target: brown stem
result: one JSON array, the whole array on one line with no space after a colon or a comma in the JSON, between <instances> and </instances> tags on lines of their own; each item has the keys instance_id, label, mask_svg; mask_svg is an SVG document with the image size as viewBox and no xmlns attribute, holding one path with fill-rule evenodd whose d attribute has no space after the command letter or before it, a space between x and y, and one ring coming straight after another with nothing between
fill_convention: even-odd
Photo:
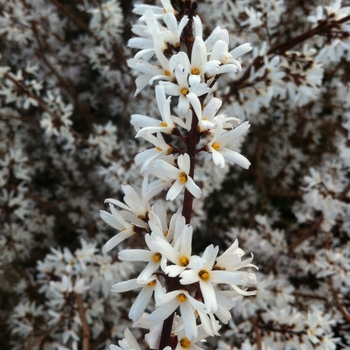
<instances>
[{"instance_id":1,"label":"brown stem","mask_svg":"<svg viewBox=\"0 0 350 350\"><path fill-rule=\"evenodd\" d=\"M262 345L262 341L260 333L260 331L257 318L255 318L255 317L251 319L256 337L256 339L258 350L262 350L263 349Z\"/></svg>"},{"instance_id":2,"label":"brown stem","mask_svg":"<svg viewBox=\"0 0 350 350\"><path fill-rule=\"evenodd\" d=\"M39 53L42 59L46 66L47 66L70 96L73 100L76 107L87 123L91 132L92 124L94 118L87 110L83 104L78 100L75 93L72 88L72 84L64 79L53 66L49 61L46 56L44 52L46 47L48 46L46 42L42 42L43 38L40 35L35 22L32 22L32 29L38 45L39 49Z\"/></svg>"},{"instance_id":3,"label":"brown stem","mask_svg":"<svg viewBox=\"0 0 350 350\"><path fill-rule=\"evenodd\" d=\"M5 73L5 77L16 85L16 87L26 95L34 100L36 100L40 108L45 111L53 117L54 119L59 120L60 116L56 114L51 110L50 110L42 99L34 94L23 84L14 78L14 76L10 73ZM70 132L78 139L84 144L88 144L88 143L83 137L80 133L71 128L70 127ZM31 123L39 126L40 124L38 121L34 120L35 121L31 121ZM28 122L29 122L29 118L26 118Z\"/></svg>"},{"instance_id":4,"label":"brown stem","mask_svg":"<svg viewBox=\"0 0 350 350\"><path fill-rule=\"evenodd\" d=\"M60 322L58 322L58 323L54 325L47 330L38 338L33 342L23 348L23 350L30 350L36 347L36 345L40 344L40 343L42 344L45 339L50 336L50 333L58 326Z\"/></svg>"},{"instance_id":5,"label":"brown stem","mask_svg":"<svg viewBox=\"0 0 350 350\"><path fill-rule=\"evenodd\" d=\"M50 0L60 11L74 22L81 28L85 31L91 36L95 38L97 41L97 39L94 34L89 28L86 23L85 23L82 21L77 17L73 15L71 11L68 11L66 7L62 5L59 1L55 0Z\"/></svg>"},{"instance_id":6,"label":"brown stem","mask_svg":"<svg viewBox=\"0 0 350 350\"><path fill-rule=\"evenodd\" d=\"M75 293L76 301L77 301L78 311L82 323L83 331L83 345L82 350L89 350L90 333L90 329L86 319L84 305L83 306L83 301L80 294L79 293Z\"/></svg>"},{"instance_id":7,"label":"brown stem","mask_svg":"<svg viewBox=\"0 0 350 350\"><path fill-rule=\"evenodd\" d=\"M308 238L315 234L321 225L324 219L324 215L320 215L309 228L304 230L300 230L298 233L298 238L294 243L289 246L289 253L291 254L297 246L298 246Z\"/></svg>"},{"instance_id":8,"label":"brown stem","mask_svg":"<svg viewBox=\"0 0 350 350\"><path fill-rule=\"evenodd\" d=\"M311 38L316 35L319 35L328 30L350 20L350 16L347 16L342 19L336 22L332 22L328 23L327 21L321 22L317 27L294 38L288 41L274 46L267 52L266 57L273 54L278 55L283 55L286 51L290 50L297 45ZM236 81L232 82L230 94L237 95L238 90L243 86L245 81L249 78L253 66L256 72L263 64L263 56L257 56L246 70L242 76Z\"/></svg>"}]
</instances>

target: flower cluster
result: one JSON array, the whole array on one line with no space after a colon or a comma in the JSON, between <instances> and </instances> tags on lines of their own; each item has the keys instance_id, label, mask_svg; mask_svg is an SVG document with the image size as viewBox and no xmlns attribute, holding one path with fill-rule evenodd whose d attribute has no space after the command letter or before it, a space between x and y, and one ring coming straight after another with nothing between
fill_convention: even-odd
<instances>
[{"instance_id":1,"label":"flower cluster","mask_svg":"<svg viewBox=\"0 0 350 350\"><path fill-rule=\"evenodd\" d=\"M343 0L311 0L307 1L263 0L256 1L128 0L0 0L0 264L2 312L0 318L0 348L17 350L24 349L140 350L144 348L245 350L272 349L349 349L350 343L349 274L350 238L350 138L350 6ZM106 197L106 208L101 208Z\"/></svg>"},{"instance_id":2,"label":"flower cluster","mask_svg":"<svg viewBox=\"0 0 350 350\"><path fill-rule=\"evenodd\" d=\"M132 114L131 121L137 132L136 137L151 143L153 147L136 155L135 162L145 176L140 194L130 186L123 186L124 202L113 199L106 199L111 212L101 211L101 218L119 232L106 243L103 248L106 253L129 237L142 235L148 249L128 249L119 251L119 260L148 263L137 278L115 284L111 289L115 292L124 292L142 288L129 312L129 317L136 323L150 330L145 339L150 347L162 349L166 347L187 348L209 336L217 335L221 326L216 318L226 325L231 317L229 311L234 305L231 299L238 294L254 295L256 291L248 289L256 283L255 274L239 271L243 268L256 267L251 264L252 258L241 260L244 253L235 241L222 255L218 255L219 247L212 244L205 248L201 257L192 253L193 227L190 223L193 199L202 197L202 190L194 179L196 158L200 152L210 155L214 164L221 168L227 166L226 161L247 169L251 163L234 149L251 125L247 122L240 124L240 119L217 113L223 101L212 96L212 88L223 73L235 73L241 69L238 57L252 50L250 44L244 44L229 51L228 33L218 26L204 42L202 35L203 30L200 18L194 15L190 4L178 4L178 9L174 8L170 2L163 0L163 8L141 5L136 5L133 11L141 16L138 24L134 26L134 32L141 37L129 40L129 47L141 49L128 63L140 75L136 80L136 95L149 84L157 83L154 91L160 116L155 118L141 114ZM184 205L172 215L168 225L165 207L160 204L151 205L150 201L163 190L167 191L166 200L173 201L184 191ZM150 314L145 313L153 294L156 309ZM172 112L173 102L177 116Z\"/></svg>"}]
</instances>

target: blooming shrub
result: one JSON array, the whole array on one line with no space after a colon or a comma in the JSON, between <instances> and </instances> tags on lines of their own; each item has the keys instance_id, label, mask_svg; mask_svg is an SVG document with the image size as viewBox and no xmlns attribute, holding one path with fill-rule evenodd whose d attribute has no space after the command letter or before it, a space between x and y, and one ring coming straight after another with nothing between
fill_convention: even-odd
<instances>
[{"instance_id":1,"label":"blooming shrub","mask_svg":"<svg viewBox=\"0 0 350 350\"><path fill-rule=\"evenodd\" d=\"M0 251L1 294L0 337L1 349L220 349L350 349L350 181L350 77L350 6L340 1L291 2L283 0L214 1L168 0L139 2L94 0L0 0L0 220L1 224Z\"/></svg>"}]
</instances>

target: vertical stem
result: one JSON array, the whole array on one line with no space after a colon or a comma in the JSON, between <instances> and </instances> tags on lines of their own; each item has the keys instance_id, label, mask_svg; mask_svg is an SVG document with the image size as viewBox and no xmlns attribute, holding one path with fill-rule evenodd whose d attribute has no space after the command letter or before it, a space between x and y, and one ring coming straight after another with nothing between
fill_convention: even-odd
<instances>
[{"instance_id":1,"label":"vertical stem","mask_svg":"<svg viewBox=\"0 0 350 350\"><path fill-rule=\"evenodd\" d=\"M190 158L190 169L189 176L193 178L194 174L195 161L196 147L200 139L199 133L197 129L198 123L198 119L193 109L192 110L192 120L191 129L185 139L187 149L187 153ZM177 345L172 343L171 333L175 312L174 312L163 322L162 332L159 346L159 350L163 350L167 346L171 346L173 350ZM182 35L182 40L185 44L187 49L187 54L190 59L194 40L193 35L192 21L191 19L184 29ZM193 195L185 188L183 207L182 214L185 218L186 224L190 224L193 202ZM169 277L167 285L167 290L168 292L180 289L179 278L173 278ZM183 1L176 4L183 8L180 12L186 13L191 7L191 0L187 0L187 4ZM176 1L172 0L172 4L175 5Z\"/></svg>"}]
</instances>

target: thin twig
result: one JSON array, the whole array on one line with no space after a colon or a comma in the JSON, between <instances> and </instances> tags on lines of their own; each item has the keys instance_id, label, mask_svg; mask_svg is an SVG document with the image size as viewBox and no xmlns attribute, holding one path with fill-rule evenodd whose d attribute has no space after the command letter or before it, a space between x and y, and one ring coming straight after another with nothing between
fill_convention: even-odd
<instances>
[{"instance_id":1,"label":"thin twig","mask_svg":"<svg viewBox=\"0 0 350 350\"><path fill-rule=\"evenodd\" d=\"M81 296L79 293L75 293L76 301L77 301L78 311L82 323L83 331L83 345L82 350L89 350L90 334L90 329L86 319L84 306L83 303Z\"/></svg>"},{"instance_id":2,"label":"thin twig","mask_svg":"<svg viewBox=\"0 0 350 350\"><path fill-rule=\"evenodd\" d=\"M36 23L32 21L32 29L37 42L39 48L39 52L42 59L45 64L55 76L73 100L75 105L80 113L84 118L91 131L92 123L94 118L87 110L77 98L74 91L71 89L72 84L64 79L53 66L49 61L44 53L47 46L46 42L42 43L43 38L40 35L37 29Z\"/></svg>"}]
</instances>

